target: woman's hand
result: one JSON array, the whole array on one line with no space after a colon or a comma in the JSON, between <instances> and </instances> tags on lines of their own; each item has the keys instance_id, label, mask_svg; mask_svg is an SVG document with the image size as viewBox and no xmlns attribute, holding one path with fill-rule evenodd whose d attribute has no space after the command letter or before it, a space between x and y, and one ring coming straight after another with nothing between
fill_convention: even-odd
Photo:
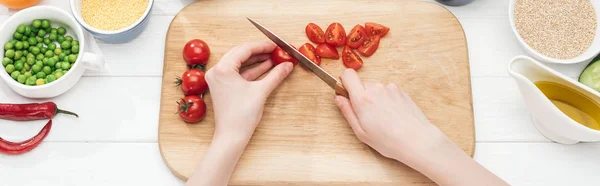
<instances>
[{"instance_id":1,"label":"woman's hand","mask_svg":"<svg viewBox=\"0 0 600 186\"><path fill-rule=\"evenodd\" d=\"M340 96L336 96L335 101L358 138L376 150L384 156L400 161L424 174L440 185L507 185L506 183L473 160L436 127L430 123L424 114L406 93L400 91L396 85L392 84L385 85L378 83L362 83L355 71L350 69L345 71L341 77L344 87L348 90L350 99Z\"/></svg>"},{"instance_id":2,"label":"woman's hand","mask_svg":"<svg viewBox=\"0 0 600 186\"><path fill-rule=\"evenodd\" d=\"M212 99L215 117L215 136L224 135L231 137L241 137L246 139L250 138L261 119L265 102L267 98L276 87L287 77L294 67L292 63L283 63L273 68L266 77L260 80L256 80L273 66L270 57L270 53L275 49L276 45L272 43L260 42L242 44L232 49L222 57L220 61L207 72L206 79L209 86Z\"/></svg>"}]
</instances>

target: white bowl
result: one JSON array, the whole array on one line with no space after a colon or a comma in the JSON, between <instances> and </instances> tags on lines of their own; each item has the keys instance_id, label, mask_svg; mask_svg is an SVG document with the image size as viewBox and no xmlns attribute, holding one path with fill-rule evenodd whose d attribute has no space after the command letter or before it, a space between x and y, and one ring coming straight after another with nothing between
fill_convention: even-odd
<instances>
[{"instance_id":1,"label":"white bowl","mask_svg":"<svg viewBox=\"0 0 600 186\"><path fill-rule=\"evenodd\" d=\"M600 23L597 25L596 30L595 37L589 48L583 53L573 58L569 59L558 59L546 56L536 51L527 44L520 35L517 30L515 26L514 19L514 12L515 4L517 0L510 0L509 9L509 19L513 32L516 36L519 42L528 54L540 61L551 63L566 64L573 64L583 62L590 62L594 57L600 53ZM593 6L596 13L596 20L600 21L600 1L596 0L590 0Z\"/></svg>"},{"instance_id":2,"label":"white bowl","mask_svg":"<svg viewBox=\"0 0 600 186\"><path fill-rule=\"evenodd\" d=\"M58 8L47 6L37 6L22 10L11 16L0 29L0 42L2 45L11 39L15 31L19 24L29 24L35 19L47 19L51 21L53 27L62 26L67 29L67 34L72 36L79 41L80 45L78 58L71 68L63 76L52 82L41 86L30 86L19 83L10 77L3 66L0 64L0 76L5 82L5 84L17 93L25 97L34 98L48 98L57 96L65 92L74 86L78 81L86 69L91 69L96 70L102 69L104 65L104 61L103 57L85 51L86 45L86 39L83 30L75 19L68 13ZM4 59L4 52L0 52L1 59Z\"/></svg>"}]
</instances>

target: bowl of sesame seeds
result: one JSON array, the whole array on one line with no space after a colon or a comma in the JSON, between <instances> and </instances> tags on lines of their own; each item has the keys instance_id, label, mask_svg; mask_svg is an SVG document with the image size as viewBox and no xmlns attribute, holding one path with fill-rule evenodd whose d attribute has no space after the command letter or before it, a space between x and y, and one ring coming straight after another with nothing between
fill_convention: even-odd
<instances>
[{"instance_id":1,"label":"bowl of sesame seeds","mask_svg":"<svg viewBox=\"0 0 600 186\"><path fill-rule=\"evenodd\" d=\"M139 35L144 29L148 21L148 17L153 5L154 0L70 0L70 8L73 15L78 22L89 32L97 38L107 43L122 43L130 41Z\"/></svg>"},{"instance_id":2,"label":"bowl of sesame seeds","mask_svg":"<svg viewBox=\"0 0 600 186\"><path fill-rule=\"evenodd\" d=\"M600 20L600 1L594 0L511 0L509 6L509 20L513 30L519 42L523 47L525 51L538 60L549 63L572 64L591 61L600 51L600 30L598 27L598 20Z\"/></svg>"}]
</instances>

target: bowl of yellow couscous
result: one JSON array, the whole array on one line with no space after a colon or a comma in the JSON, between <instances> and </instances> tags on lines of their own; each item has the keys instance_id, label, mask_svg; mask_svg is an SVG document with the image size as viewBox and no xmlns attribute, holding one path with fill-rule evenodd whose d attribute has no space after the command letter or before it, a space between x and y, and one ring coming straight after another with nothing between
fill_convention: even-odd
<instances>
[{"instance_id":1,"label":"bowl of yellow couscous","mask_svg":"<svg viewBox=\"0 0 600 186\"><path fill-rule=\"evenodd\" d=\"M154 0L70 0L70 8L73 15L78 22L89 32L97 38L108 43L123 43L132 40L144 30L148 21L148 17L153 5Z\"/></svg>"}]
</instances>

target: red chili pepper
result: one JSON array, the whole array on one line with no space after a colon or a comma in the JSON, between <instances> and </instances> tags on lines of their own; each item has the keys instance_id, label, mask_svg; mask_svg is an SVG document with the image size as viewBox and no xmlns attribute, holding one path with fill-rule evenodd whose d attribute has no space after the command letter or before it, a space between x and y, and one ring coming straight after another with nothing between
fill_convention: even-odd
<instances>
[{"instance_id":1,"label":"red chili pepper","mask_svg":"<svg viewBox=\"0 0 600 186\"><path fill-rule=\"evenodd\" d=\"M8 141L5 140L0 137L0 153L9 154L11 155L22 154L30 151L36 147L43 141L50 131L52 124L52 120L50 120L40 131L38 134L31 138L25 141L17 143Z\"/></svg>"},{"instance_id":2,"label":"red chili pepper","mask_svg":"<svg viewBox=\"0 0 600 186\"><path fill-rule=\"evenodd\" d=\"M20 121L30 120L51 119L58 113L62 113L72 115L78 117L78 115L72 112L59 109L55 103L51 102L46 102L44 103L17 104L0 104L0 119L4 119Z\"/></svg>"}]
</instances>

